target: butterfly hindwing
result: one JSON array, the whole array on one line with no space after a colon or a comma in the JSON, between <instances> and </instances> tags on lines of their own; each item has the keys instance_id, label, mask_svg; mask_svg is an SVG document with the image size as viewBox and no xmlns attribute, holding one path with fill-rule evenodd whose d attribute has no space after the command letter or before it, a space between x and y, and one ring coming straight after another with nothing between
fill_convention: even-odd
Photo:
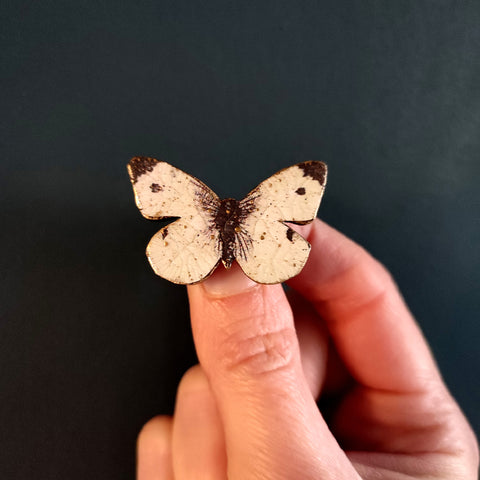
<instances>
[{"instance_id":1,"label":"butterfly hindwing","mask_svg":"<svg viewBox=\"0 0 480 480\"><path fill-rule=\"evenodd\" d=\"M159 219L169 217L181 217L169 224L154 235L147 247L147 255L150 263L156 274L177 284L190 284L203 280L213 271L221 257L221 248L218 231L214 227L214 215L219 203L217 195L202 182L165 162L146 157L135 157L128 163L128 170L135 194L136 203L143 216L150 219Z\"/></svg>"},{"instance_id":2,"label":"butterfly hindwing","mask_svg":"<svg viewBox=\"0 0 480 480\"><path fill-rule=\"evenodd\" d=\"M269 284L281 283L298 274L305 264L309 254L310 244L299 235L281 222L273 221L266 216L258 217L250 216L242 227L251 240L248 248L243 254L238 246L236 259L246 275L258 283Z\"/></svg>"},{"instance_id":3,"label":"butterfly hindwing","mask_svg":"<svg viewBox=\"0 0 480 480\"><path fill-rule=\"evenodd\" d=\"M323 162L305 162L282 170L266 180L248 194L246 198L240 202L240 207L244 208L248 205L251 212L242 220L236 246L236 258L246 275L258 282L267 284L283 282L299 273L307 261L310 249L309 243L282 222L302 224L310 223L315 217L325 188L327 169Z\"/></svg>"},{"instance_id":4,"label":"butterfly hindwing","mask_svg":"<svg viewBox=\"0 0 480 480\"><path fill-rule=\"evenodd\" d=\"M199 282L209 276L214 270L221 258L221 248L219 243L218 232L209 229L209 225L204 223L202 217L198 216L191 219L182 218L170 224L163 228L153 236L147 247L147 256L152 267L156 274L174 283L181 284L191 284Z\"/></svg>"}]
</instances>

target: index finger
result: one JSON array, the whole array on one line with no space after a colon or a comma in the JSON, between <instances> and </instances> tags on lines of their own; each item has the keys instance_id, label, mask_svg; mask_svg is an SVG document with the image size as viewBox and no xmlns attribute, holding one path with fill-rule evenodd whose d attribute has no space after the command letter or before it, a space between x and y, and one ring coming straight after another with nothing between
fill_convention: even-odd
<instances>
[{"instance_id":1,"label":"index finger","mask_svg":"<svg viewBox=\"0 0 480 480\"><path fill-rule=\"evenodd\" d=\"M426 342L419 328L408 309L388 271L360 246L317 218L310 226L301 228L312 247L309 259L302 272L287 283L312 303L326 323L340 356L353 377L360 383L371 388L398 392L421 391L440 377Z\"/></svg>"}]
</instances>

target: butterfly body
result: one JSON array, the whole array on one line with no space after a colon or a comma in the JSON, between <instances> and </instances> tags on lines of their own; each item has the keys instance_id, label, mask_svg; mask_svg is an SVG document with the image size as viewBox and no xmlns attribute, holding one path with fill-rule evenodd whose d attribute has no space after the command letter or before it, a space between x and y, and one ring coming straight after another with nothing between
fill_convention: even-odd
<instances>
[{"instance_id":1,"label":"butterfly body","mask_svg":"<svg viewBox=\"0 0 480 480\"><path fill-rule=\"evenodd\" d=\"M245 212L243 212L238 201L232 198L228 198L221 201L218 207L213 221L215 227L220 233L219 237L222 252L221 257L222 262L226 268L230 268L235 258L235 248L237 241L237 236L241 231L240 225Z\"/></svg>"},{"instance_id":2,"label":"butterfly body","mask_svg":"<svg viewBox=\"0 0 480 480\"><path fill-rule=\"evenodd\" d=\"M147 157L135 157L129 162L128 169L134 190L137 205L145 218L154 219L181 217L160 230L152 239L147 248L147 256L154 271L159 275L175 283L188 284L199 282L209 276L220 262L229 269L235 259L247 275L259 283L279 283L299 273L308 258L310 244L283 222L304 224L312 221L316 214L323 192L326 180L326 166L321 162L306 162L284 169L263 182L240 201L231 198L221 199L201 181L166 163Z\"/></svg>"}]
</instances>

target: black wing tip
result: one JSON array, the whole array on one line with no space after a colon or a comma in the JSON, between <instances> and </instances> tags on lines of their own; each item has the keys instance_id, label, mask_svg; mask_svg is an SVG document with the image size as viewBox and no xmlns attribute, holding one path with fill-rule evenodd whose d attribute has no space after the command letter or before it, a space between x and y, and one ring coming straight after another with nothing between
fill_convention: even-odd
<instances>
[{"instance_id":1,"label":"black wing tip","mask_svg":"<svg viewBox=\"0 0 480 480\"><path fill-rule=\"evenodd\" d=\"M304 171L303 175L311 177L313 179L319 181L320 185L325 186L326 182L328 169L326 163L319 161L307 161L297 164L298 167Z\"/></svg>"},{"instance_id":2,"label":"black wing tip","mask_svg":"<svg viewBox=\"0 0 480 480\"><path fill-rule=\"evenodd\" d=\"M161 162L155 158L143 156L136 156L131 159L128 164L127 167L132 183L136 183L139 178L146 173L151 172L156 165Z\"/></svg>"}]
</instances>

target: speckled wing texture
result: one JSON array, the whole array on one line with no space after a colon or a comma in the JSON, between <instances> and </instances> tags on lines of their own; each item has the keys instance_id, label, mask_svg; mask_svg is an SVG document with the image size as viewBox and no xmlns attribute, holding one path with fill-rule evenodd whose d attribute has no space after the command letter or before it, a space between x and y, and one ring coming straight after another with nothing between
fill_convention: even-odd
<instances>
[{"instance_id":1,"label":"speckled wing texture","mask_svg":"<svg viewBox=\"0 0 480 480\"><path fill-rule=\"evenodd\" d=\"M270 177L249 193L245 199L240 202L240 207L252 211L240 223L240 233L237 237L236 246L236 259L247 276L259 283L272 284L286 281L299 273L307 261L311 245L283 222L306 224L312 221L316 216L325 187L328 167L322 162L311 161L298 164L282 170Z\"/></svg>"},{"instance_id":2,"label":"speckled wing texture","mask_svg":"<svg viewBox=\"0 0 480 480\"><path fill-rule=\"evenodd\" d=\"M133 157L127 167L133 187L137 206L144 217L154 220L171 217L181 217L163 228L153 236L147 247L147 257L156 274L174 283L181 284L192 284L200 281L209 276L217 265L221 257L221 248L218 231L213 227L214 213L218 208L219 200L216 194L200 181L167 163L148 157Z\"/></svg>"}]
</instances>

